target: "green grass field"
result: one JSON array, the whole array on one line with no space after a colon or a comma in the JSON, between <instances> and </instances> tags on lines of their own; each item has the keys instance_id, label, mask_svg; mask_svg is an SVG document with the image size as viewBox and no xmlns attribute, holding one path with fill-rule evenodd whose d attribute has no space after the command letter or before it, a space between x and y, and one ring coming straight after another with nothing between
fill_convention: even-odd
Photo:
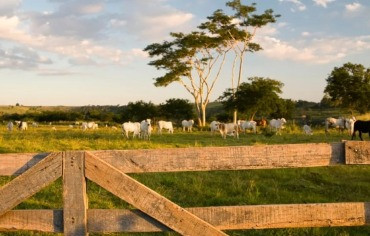
<instances>
[{"instance_id":1,"label":"green grass field","mask_svg":"<svg viewBox=\"0 0 370 236\"><path fill-rule=\"evenodd\" d=\"M162 173L130 174L134 178L183 207L271 204L347 202L370 202L370 166L337 166L331 167L265 170L227 171L172 173ZM53 131L49 125L36 128L30 127L27 132L14 131L10 134L3 124L0 128L0 153L44 152L70 150L124 149L183 147L221 146L242 145L263 145L293 143L316 143L323 142L328 143L351 139L347 133L341 134L333 130L326 136L322 128L314 130L314 135L310 136L305 135L298 127L291 126L284 130L282 135L258 134L241 134L239 140L229 137L224 141L219 134L213 135L205 131L197 131L189 134L176 130L174 134L152 135L151 141L125 139L119 130L104 128L95 131L91 130L84 132L79 129L70 129L66 126L56 126L57 130ZM370 226L365 227L345 227L261 230L230 231L226 232L231 235L370 235ZM55 209L62 208L62 200L61 181L60 179L18 206L17 209ZM127 204L92 182L88 182L88 190L89 208L132 208ZM0 235L52 235L47 234L27 232L1 232ZM112 235L178 235L174 233L150 234L120 234L111 234ZM13 177L0 177L0 185L7 184ZM364 139L369 140L366 134Z\"/></svg>"}]
</instances>

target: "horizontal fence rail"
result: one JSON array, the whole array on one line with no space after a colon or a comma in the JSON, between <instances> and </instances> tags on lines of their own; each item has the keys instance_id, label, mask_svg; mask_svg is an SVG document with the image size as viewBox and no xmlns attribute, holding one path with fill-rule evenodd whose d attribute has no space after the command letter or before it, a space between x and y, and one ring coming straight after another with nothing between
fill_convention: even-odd
<instances>
[{"instance_id":1,"label":"horizontal fence rail","mask_svg":"<svg viewBox=\"0 0 370 236\"><path fill-rule=\"evenodd\" d=\"M146 149L140 150L114 150L88 151L91 153L125 173L164 172L189 171L230 170L264 169L279 168L316 167L345 164L345 143L315 143L313 144L299 144L252 146L214 147L190 148ZM0 154L0 176L19 175L37 163L48 155L48 153L34 154L36 153L22 153L20 154ZM370 163L369 156L365 163Z\"/></svg>"},{"instance_id":2,"label":"horizontal fence rail","mask_svg":"<svg viewBox=\"0 0 370 236\"><path fill-rule=\"evenodd\" d=\"M319 204L293 204L242 206L228 206L185 208L190 212L221 230L263 229L282 228L317 227L352 226L359 226L370 225L370 203L323 203ZM112 209L87 209L87 215L88 219L87 228L89 233L116 232L153 232L170 231L171 229L138 210ZM0 218L0 230L30 230L59 233L63 231L63 210L14 210L7 213Z\"/></svg>"}]
</instances>

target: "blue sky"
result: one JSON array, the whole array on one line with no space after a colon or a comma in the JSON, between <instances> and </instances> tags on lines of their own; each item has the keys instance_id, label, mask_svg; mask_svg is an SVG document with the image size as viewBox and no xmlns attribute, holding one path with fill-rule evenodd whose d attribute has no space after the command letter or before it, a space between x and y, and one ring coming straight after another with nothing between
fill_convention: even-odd
<instances>
[{"instance_id":1,"label":"blue sky","mask_svg":"<svg viewBox=\"0 0 370 236\"><path fill-rule=\"evenodd\" d=\"M190 96L180 84L173 84L163 89L153 86L153 79L163 74L147 64L150 60L142 50L149 44L169 39L169 32L188 32L194 29L218 8L229 12L223 0L32 0L2 0L0 4L0 105L13 105L17 103L27 105L124 105L131 101L144 100L158 104L170 98L186 98L192 101ZM370 0L255 0L260 11L270 8L276 13L281 15L277 22L258 31L255 40L265 49L254 54L248 54L246 58L244 81L251 76L269 77L284 82L283 97L298 100L320 101L326 84L325 79L335 66L340 66L347 62L359 63L370 68ZM231 87L229 79L230 70L226 67L213 93L212 100L218 98L226 88Z\"/></svg>"}]
</instances>

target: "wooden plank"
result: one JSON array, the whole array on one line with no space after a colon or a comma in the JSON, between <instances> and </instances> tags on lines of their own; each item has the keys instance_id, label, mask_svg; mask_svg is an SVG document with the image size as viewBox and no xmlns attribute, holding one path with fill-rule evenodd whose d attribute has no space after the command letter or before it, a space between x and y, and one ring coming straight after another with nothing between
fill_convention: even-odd
<instances>
[{"instance_id":1,"label":"wooden plank","mask_svg":"<svg viewBox=\"0 0 370 236\"><path fill-rule=\"evenodd\" d=\"M63 160L63 199L64 209L63 213L64 223L64 235L71 236L78 236L87 235L87 210L88 205L86 193L85 167L84 166L85 159L85 155L83 151L68 151L64 153Z\"/></svg>"},{"instance_id":2,"label":"wooden plank","mask_svg":"<svg viewBox=\"0 0 370 236\"><path fill-rule=\"evenodd\" d=\"M346 141L345 144L345 156L346 164L370 164L370 141Z\"/></svg>"},{"instance_id":3,"label":"wooden plank","mask_svg":"<svg viewBox=\"0 0 370 236\"><path fill-rule=\"evenodd\" d=\"M194 171L225 170L264 169L277 168L308 167L328 166L342 164L344 163L344 143L334 143L330 144L322 143L316 144L299 144L277 145L249 146L223 147L180 148L145 150L90 151L96 156L125 173L155 172Z\"/></svg>"},{"instance_id":4,"label":"wooden plank","mask_svg":"<svg viewBox=\"0 0 370 236\"><path fill-rule=\"evenodd\" d=\"M13 153L11 154L0 154L0 176L4 176L19 175L26 171L40 161L46 157L50 153Z\"/></svg>"},{"instance_id":5,"label":"wooden plank","mask_svg":"<svg viewBox=\"0 0 370 236\"><path fill-rule=\"evenodd\" d=\"M0 217L0 231L5 231L28 230L44 232L52 232L59 233L63 232L63 210L13 210L6 213Z\"/></svg>"},{"instance_id":6,"label":"wooden plank","mask_svg":"<svg viewBox=\"0 0 370 236\"><path fill-rule=\"evenodd\" d=\"M212 224L217 228L222 230L280 228L307 227L359 226L370 225L370 203L328 203L306 204L261 205L239 206L229 206L186 208L187 211ZM88 209L88 231L91 233L114 232L152 232L169 231L170 229L144 213L138 210L112 209ZM12 210L0 217L0 231L29 230L58 233L63 232L63 210Z\"/></svg>"},{"instance_id":7,"label":"wooden plank","mask_svg":"<svg viewBox=\"0 0 370 236\"><path fill-rule=\"evenodd\" d=\"M208 223L200 219L184 209L155 192L107 163L101 160L93 155L86 152L85 157L85 173L86 177L95 182L112 193L169 227L182 235L215 235L226 235L226 234L218 230Z\"/></svg>"},{"instance_id":8,"label":"wooden plank","mask_svg":"<svg viewBox=\"0 0 370 236\"><path fill-rule=\"evenodd\" d=\"M24 173L5 185L0 188L0 216L10 210L29 197L36 193L43 188L54 181L62 175L62 157L61 153L51 153L44 159Z\"/></svg>"},{"instance_id":9,"label":"wooden plank","mask_svg":"<svg viewBox=\"0 0 370 236\"><path fill-rule=\"evenodd\" d=\"M369 209L369 203L319 203L315 204L293 204L271 205L239 206L202 207L196 208L185 208L190 212L213 225L218 229L223 230L257 229L280 228L319 227L352 226L359 226L370 225L366 213ZM89 211L89 222L88 227L90 232L153 232L168 231L169 229L152 218L137 210L111 210L93 209Z\"/></svg>"},{"instance_id":10,"label":"wooden plank","mask_svg":"<svg viewBox=\"0 0 370 236\"><path fill-rule=\"evenodd\" d=\"M207 171L211 170L252 169L275 168L309 167L326 166L344 164L344 143L336 143L326 144L322 143L320 144L299 144L252 146L184 148L176 148L149 150L115 150L111 151L103 150L90 152L126 173L151 172L182 171ZM0 154L0 176L19 175L45 157L47 154L43 153L39 154L33 153L17 153L15 154Z\"/></svg>"}]
</instances>

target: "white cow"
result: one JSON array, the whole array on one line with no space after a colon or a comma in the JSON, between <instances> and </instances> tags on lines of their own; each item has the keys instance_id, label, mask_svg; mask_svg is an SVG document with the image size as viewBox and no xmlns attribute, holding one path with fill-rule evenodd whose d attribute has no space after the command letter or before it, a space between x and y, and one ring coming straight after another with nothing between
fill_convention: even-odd
<instances>
[{"instance_id":1,"label":"white cow","mask_svg":"<svg viewBox=\"0 0 370 236\"><path fill-rule=\"evenodd\" d=\"M7 125L7 129L10 133L12 131L14 126L13 124L14 123L10 121Z\"/></svg>"},{"instance_id":2,"label":"white cow","mask_svg":"<svg viewBox=\"0 0 370 236\"><path fill-rule=\"evenodd\" d=\"M338 128L340 132L344 132L343 131L346 127L346 119L345 119L342 117L338 118L338 119L330 117L325 120L325 132L328 133L329 131L329 127L331 127Z\"/></svg>"},{"instance_id":3,"label":"white cow","mask_svg":"<svg viewBox=\"0 0 370 236\"><path fill-rule=\"evenodd\" d=\"M54 125L51 129L54 131L56 131L57 130L55 126Z\"/></svg>"},{"instance_id":4,"label":"white cow","mask_svg":"<svg viewBox=\"0 0 370 236\"><path fill-rule=\"evenodd\" d=\"M351 117L353 118L345 119L345 126L348 131L349 131L349 135L352 135L354 131L354 124L356 120L356 118L355 117Z\"/></svg>"},{"instance_id":5,"label":"white cow","mask_svg":"<svg viewBox=\"0 0 370 236\"><path fill-rule=\"evenodd\" d=\"M173 134L174 131L172 122L170 121L166 121L160 120L162 121L158 121L157 126L158 124L158 133L161 134L162 134L162 129L165 129L169 131L167 132Z\"/></svg>"},{"instance_id":6,"label":"white cow","mask_svg":"<svg viewBox=\"0 0 370 236\"><path fill-rule=\"evenodd\" d=\"M27 122L21 121L18 127L20 129L18 130L24 131L28 129L28 127Z\"/></svg>"},{"instance_id":7,"label":"white cow","mask_svg":"<svg viewBox=\"0 0 370 236\"><path fill-rule=\"evenodd\" d=\"M284 124L286 124L287 120L286 122L285 118L280 118L282 119L274 119L270 120L269 125L270 123L270 127L271 131L273 128L278 134L282 134L279 132L284 128Z\"/></svg>"},{"instance_id":8,"label":"white cow","mask_svg":"<svg viewBox=\"0 0 370 236\"><path fill-rule=\"evenodd\" d=\"M88 129L98 129L98 124L97 124L94 122L83 122L81 126L81 127L84 131Z\"/></svg>"},{"instance_id":9,"label":"white cow","mask_svg":"<svg viewBox=\"0 0 370 236\"><path fill-rule=\"evenodd\" d=\"M247 129L251 129L256 135L257 129L256 130L257 125L257 122L255 121L239 121L241 122L237 121L239 122L238 124L242 132L246 132Z\"/></svg>"},{"instance_id":10,"label":"white cow","mask_svg":"<svg viewBox=\"0 0 370 236\"><path fill-rule=\"evenodd\" d=\"M94 122L88 122L87 124L87 128L92 129L98 129L98 124L97 124Z\"/></svg>"},{"instance_id":11,"label":"white cow","mask_svg":"<svg viewBox=\"0 0 370 236\"><path fill-rule=\"evenodd\" d=\"M82 130L84 131L88 129L88 127L87 122L83 122L81 126Z\"/></svg>"},{"instance_id":12,"label":"white cow","mask_svg":"<svg viewBox=\"0 0 370 236\"><path fill-rule=\"evenodd\" d=\"M226 139L227 134L228 135L236 137L238 139L239 139L239 135L238 130L239 128L237 124L231 123L220 123L219 125L218 123L218 128L221 134L222 138Z\"/></svg>"},{"instance_id":13,"label":"white cow","mask_svg":"<svg viewBox=\"0 0 370 236\"><path fill-rule=\"evenodd\" d=\"M214 132L219 130L219 126L220 122L216 121L212 121L210 124L210 128L213 136Z\"/></svg>"},{"instance_id":14,"label":"white cow","mask_svg":"<svg viewBox=\"0 0 370 236\"><path fill-rule=\"evenodd\" d=\"M140 123L136 122L126 122L122 124L122 131L126 138L129 138L129 133L133 132L133 138L135 138L135 136L139 137L140 135Z\"/></svg>"},{"instance_id":15,"label":"white cow","mask_svg":"<svg viewBox=\"0 0 370 236\"><path fill-rule=\"evenodd\" d=\"M37 122L33 122L32 125L34 127L38 127L38 123Z\"/></svg>"},{"instance_id":16,"label":"white cow","mask_svg":"<svg viewBox=\"0 0 370 236\"><path fill-rule=\"evenodd\" d=\"M304 133L307 135L313 135L313 132L310 126L308 125L304 125L303 128Z\"/></svg>"},{"instance_id":17,"label":"white cow","mask_svg":"<svg viewBox=\"0 0 370 236\"><path fill-rule=\"evenodd\" d=\"M145 119L147 120L143 120L140 124L140 137L144 139L150 140L151 132L152 131L151 120L149 119Z\"/></svg>"},{"instance_id":18,"label":"white cow","mask_svg":"<svg viewBox=\"0 0 370 236\"><path fill-rule=\"evenodd\" d=\"M192 128L194 124L194 120L188 120L190 121L184 120L182 122L183 131L187 130L188 132L192 132Z\"/></svg>"}]
</instances>

